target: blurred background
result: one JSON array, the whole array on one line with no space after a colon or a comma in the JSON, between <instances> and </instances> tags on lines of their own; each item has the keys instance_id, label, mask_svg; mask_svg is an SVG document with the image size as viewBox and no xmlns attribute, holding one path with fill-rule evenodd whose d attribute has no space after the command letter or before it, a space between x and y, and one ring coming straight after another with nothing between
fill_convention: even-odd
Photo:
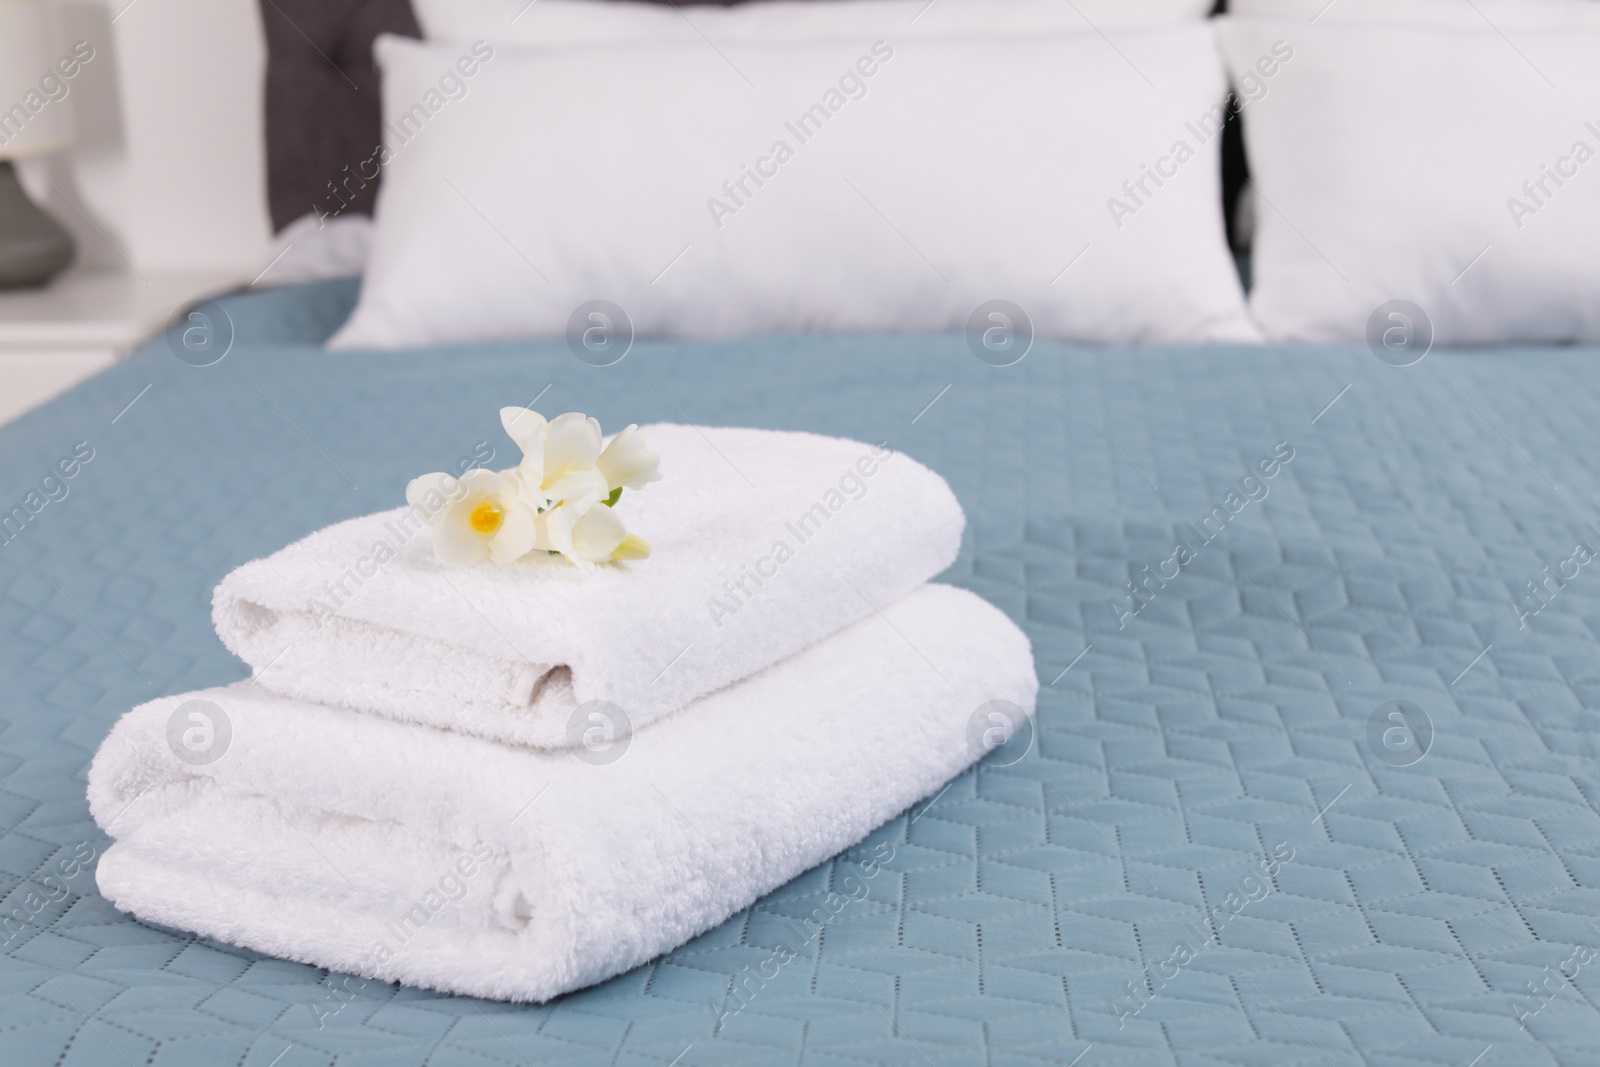
<instances>
[{"instance_id":1,"label":"blurred background","mask_svg":"<svg viewBox=\"0 0 1600 1067\"><path fill-rule=\"evenodd\" d=\"M55 57L71 56L74 43L87 41L93 57L80 65L51 111L67 113L72 136L64 150L21 154L14 165L27 197L69 232L75 246L71 267L46 289L0 291L0 422L13 419L122 357L189 301L250 281L270 243L263 136L266 39L260 9L253 0L67 0L48 4ZM0 79L32 85L38 70L19 73L17 59L10 70L0 61ZM13 22L25 17L34 0L0 0Z\"/></svg>"}]
</instances>

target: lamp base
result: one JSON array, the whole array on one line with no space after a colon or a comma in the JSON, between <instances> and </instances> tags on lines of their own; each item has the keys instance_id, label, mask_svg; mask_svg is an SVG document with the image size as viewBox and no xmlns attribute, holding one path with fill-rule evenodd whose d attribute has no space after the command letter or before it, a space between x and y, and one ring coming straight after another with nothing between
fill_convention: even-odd
<instances>
[{"instance_id":1,"label":"lamp base","mask_svg":"<svg viewBox=\"0 0 1600 1067\"><path fill-rule=\"evenodd\" d=\"M75 243L71 235L62 225L32 202L20 184L14 165L9 161L0 161L0 289L34 287L46 284L70 265L75 255Z\"/></svg>"}]
</instances>

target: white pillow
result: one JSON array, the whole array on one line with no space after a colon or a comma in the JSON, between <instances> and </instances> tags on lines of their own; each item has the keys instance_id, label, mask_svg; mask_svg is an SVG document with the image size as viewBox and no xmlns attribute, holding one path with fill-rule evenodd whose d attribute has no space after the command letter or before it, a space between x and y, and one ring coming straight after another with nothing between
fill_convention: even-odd
<instances>
[{"instance_id":1,"label":"white pillow","mask_svg":"<svg viewBox=\"0 0 1600 1067\"><path fill-rule=\"evenodd\" d=\"M1211 0L919 0L761 0L729 7L601 0L469 0L414 0L413 7L428 40L466 42L484 39L501 46L535 46L613 43L800 43L849 37L901 41L921 38L1025 32L1084 31L1165 25L1202 20L1212 8Z\"/></svg>"},{"instance_id":2,"label":"white pillow","mask_svg":"<svg viewBox=\"0 0 1600 1067\"><path fill-rule=\"evenodd\" d=\"M1498 28L1293 22L1232 17L1220 21L1220 34L1246 103L1243 126L1253 181L1260 194L1252 262L1251 311L1270 338L1324 342L1383 338L1397 300L1417 305L1425 318L1414 325L1440 344L1600 340L1600 65L1600 30L1575 25L1562 30L1518 30L1514 46ZM1257 64L1278 42L1294 54L1265 79Z\"/></svg>"},{"instance_id":3,"label":"white pillow","mask_svg":"<svg viewBox=\"0 0 1600 1067\"><path fill-rule=\"evenodd\" d=\"M1575 25L1600 26L1600 0L1229 0L1229 14L1241 17L1279 18L1330 26L1345 23L1400 23L1443 26L1449 25L1477 29L1495 27L1502 31L1522 29L1561 29Z\"/></svg>"},{"instance_id":4,"label":"white pillow","mask_svg":"<svg viewBox=\"0 0 1600 1067\"><path fill-rule=\"evenodd\" d=\"M1039 335L1109 342L1255 339L1223 233L1217 136L1174 156L1175 144L1199 140L1185 128L1218 106L1226 84L1208 25L1130 32L1115 49L1094 33L1032 39L721 47L719 57L700 44L492 52L452 102L438 92L463 47L379 38L389 136L432 95L440 106L410 140L393 144L377 208L375 242L359 305L333 347L384 347L564 333L590 300L619 304L639 336L712 337L783 331L946 331L999 322L978 306L1000 298L1019 306Z\"/></svg>"}]
</instances>

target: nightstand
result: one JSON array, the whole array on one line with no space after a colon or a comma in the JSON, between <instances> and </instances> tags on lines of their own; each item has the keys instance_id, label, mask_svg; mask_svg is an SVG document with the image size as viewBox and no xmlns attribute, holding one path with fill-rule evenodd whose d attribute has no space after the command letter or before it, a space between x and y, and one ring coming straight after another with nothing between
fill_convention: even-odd
<instances>
[{"instance_id":1,"label":"nightstand","mask_svg":"<svg viewBox=\"0 0 1600 1067\"><path fill-rule=\"evenodd\" d=\"M245 280L234 274L214 271L176 274L106 270L71 270L43 289L0 291L0 423L8 422L109 366L166 327L171 317L182 307L241 285Z\"/></svg>"}]
</instances>

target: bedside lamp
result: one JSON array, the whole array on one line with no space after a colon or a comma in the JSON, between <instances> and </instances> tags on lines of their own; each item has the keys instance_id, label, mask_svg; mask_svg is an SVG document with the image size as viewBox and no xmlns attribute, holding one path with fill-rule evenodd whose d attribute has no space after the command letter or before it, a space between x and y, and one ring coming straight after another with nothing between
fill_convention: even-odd
<instances>
[{"instance_id":1,"label":"bedside lamp","mask_svg":"<svg viewBox=\"0 0 1600 1067\"><path fill-rule=\"evenodd\" d=\"M54 42L49 11L44 0L0 0L0 288L30 287L46 283L70 264L76 248L69 232L28 198L18 179L13 160L56 153L71 145L74 127L67 98L70 91Z\"/></svg>"}]
</instances>

